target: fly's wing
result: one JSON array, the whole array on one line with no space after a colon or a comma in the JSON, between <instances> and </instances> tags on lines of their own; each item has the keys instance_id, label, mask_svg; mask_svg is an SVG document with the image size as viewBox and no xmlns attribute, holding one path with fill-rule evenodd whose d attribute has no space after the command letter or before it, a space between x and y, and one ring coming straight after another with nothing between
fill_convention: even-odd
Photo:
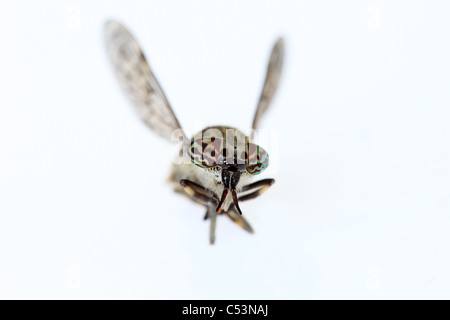
<instances>
[{"instance_id":1,"label":"fly's wing","mask_svg":"<svg viewBox=\"0 0 450 320\"><path fill-rule=\"evenodd\" d=\"M256 130L259 126L259 122L269 107L275 93L277 89L280 77L282 71L284 56L284 41L282 38L278 38L273 48L271 53L269 62L263 87L258 104L256 112L254 118L252 128Z\"/></svg>"},{"instance_id":2,"label":"fly's wing","mask_svg":"<svg viewBox=\"0 0 450 320\"><path fill-rule=\"evenodd\" d=\"M138 43L128 30L121 23L114 21L108 21L105 26L105 36L107 52L117 77L122 88L131 102L135 105L143 121L155 132L170 141L175 130L184 137L186 137L168 101L157 80L149 66Z\"/></svg>"}]
</instances>

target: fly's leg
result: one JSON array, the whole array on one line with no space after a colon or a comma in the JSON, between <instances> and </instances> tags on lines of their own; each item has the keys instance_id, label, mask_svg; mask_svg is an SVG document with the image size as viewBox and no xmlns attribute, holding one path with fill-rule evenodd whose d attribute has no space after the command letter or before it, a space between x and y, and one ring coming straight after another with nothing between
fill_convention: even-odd
<instances>
[{"instance_id":1,"label":"fly's leg","mask_svg":"<svg viewBox=\"0 0 450 320\"><path fill-rule=\"evenodd\" d=\"M253 199L259 196L271 186L275 181L274 179L264 179L248 185L243 187L241 192L251 191L249 190L257 189L257 190L243 196L239 197L238 201L243 201ZM244 217L237 212L233 204L226 213L229 218L239 226L250 233L254 233L254 232L251 226Z\"/></svg>"},{"instance_id":2,"label":"fly's leg","mask_svg":"<svg viewBox=\"0 0 450 320\"><path fill-rule=\"evenodd\" d=\"M212 205L208 207L207 214L211 221L210 228L210 244L213 245L215 241L215 237L216 221L217 214L215 206L212 206Z\"/></svg>"},{"instance_id":3,"label":"fly's leg","mask_svg":"<svg viewBox=\"0 0 450 320\"><path fill-rule=\"evenodd\" d=\"M209 191L198 184L188 180L181 180L180 184L184 189L191 197L195 201L206 206L207 207L207 211L205 215L204 220L209 219L211 220L210 229L210 244L214 244L215 240L216 218L218 214L216 211L217 206L219 201L216 196Z\"/></svg>"},{"instance_id":4,"label":"fly's leg","mask_svg":"<svg viewBox=\"0 0 450 320\"><path fill-rule=\"evenodd\" d=\"M180 184L184 189L187 194L190 195L191 199L195 201L208 207L213 204L217 205L218 201L217 197L209 191L200 185L191 181L184 179L180 181Z\"/></svg>"},{"instance_id":5,"label":"fly's leg","mask_svg":"<svg viewBox=\"0 0 450 320\"><path fill-rule=\"evenodd\" d=\"M254 233L254 232L251 226L242 215L240 215L235 209L233 205L226 213L226 215L235 223L242 228L250 233Z\"/></svg>"},{"instance_id":6,"label":"fly's leg","mask_svg":"<svg viewBox=\"0 0 450 320\"><path fill-rule=\"evenodd\" d=\"M242 196L237 200L241 201L245 201L248 200L253 199L259 196L269 188L275 181L274 179L265 179L253 183L243 187L241 191L242 192L243 192L259 188L258 190Z\"/></svg>"}]
</instances>

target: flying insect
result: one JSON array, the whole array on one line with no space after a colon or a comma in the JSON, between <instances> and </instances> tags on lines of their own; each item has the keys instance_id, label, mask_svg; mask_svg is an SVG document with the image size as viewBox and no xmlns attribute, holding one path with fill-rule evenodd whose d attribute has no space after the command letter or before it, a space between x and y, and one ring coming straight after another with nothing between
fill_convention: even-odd
<instances>
[{"instance_id":1,"label":"flying insect","mask_svg":"<svg viewBox=\"0 0 450 320\"><path fill-rule=\"evenodd\" d=\"M202 130L189 139L184 132L160 85L150 67L139 44L127 28L117 21L108 21L104 28L107 52L117 78L123 90L132 104L136 106L142 120L156 133L172 143L182 140L176 161L172 161L169 180L173 185L176 192L184 194L194 201L206 207L205 220L211 219L209 242L214 245L215 237L216 219L218 215L225 215L248 232L253 233L253 229L243 216L239 203L258 197L274 183L275 179L265 179L253 182L254 177L264 171L269 164L269 155L266 150L253 142L254 135L263 116L269 107L279 84L284 58L284 41L279 37L272 48L263 86L252 124L252 134L248 136L240 130L226 126L212 126Z\"/></svg>"}]
</instances>

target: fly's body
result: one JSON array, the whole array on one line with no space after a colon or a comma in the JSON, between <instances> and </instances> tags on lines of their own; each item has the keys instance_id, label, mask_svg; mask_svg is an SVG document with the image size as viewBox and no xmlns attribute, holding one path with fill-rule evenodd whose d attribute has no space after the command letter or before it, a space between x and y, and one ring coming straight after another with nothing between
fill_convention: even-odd
<instances>
[{"instance_id":1,"label":"fly's body","mask_svg":"<svg viewBox=\"0 0 450 320\"><path fill-rule=\"evenodd\" d=\"M251 137L232 127L222 126L208 127L188 139L182 129L159 84L151 70L136 40L122 24L111 20L105 27L106 44L109 56L119 81L130 100L137 107L143 121L155 132L170 141L182 141L177 157L173 160L168 180L173 184L174 190L205 206L206 210L205 219L211 219L210 236L210 244L215 242L216 215L225 215L241 227L252 233L252 228L242 215L239 203L259 196L274 183L274 179L264 179L252 183L253 178L267 168L269 161L269 155L264 149L253 142ZM256 130L262 117L268 108L278 85L283 61L283 42L281 37L273 47L264 84L253 122L252 129Z\"/></svg>"}]
</instances>

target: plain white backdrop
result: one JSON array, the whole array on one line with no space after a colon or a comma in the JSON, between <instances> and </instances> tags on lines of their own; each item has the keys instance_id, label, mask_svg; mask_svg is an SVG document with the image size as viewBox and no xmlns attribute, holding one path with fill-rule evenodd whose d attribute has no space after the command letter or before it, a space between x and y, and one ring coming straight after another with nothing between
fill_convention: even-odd
<instances>
[{"instance_id":1,"label":"plain white backdrop","mask_svg":"<svg viewBox=\"0 0 450 320\"><path fill-rule=\"evenodd\" d=\"M450 125L449 3L445 1L189 1L2 1L0 8L0 298L38 298L77 299L85 298L194 299L387 299L450 298ZM240 205L257 233L249 235L224 218L218 220L216 245L208 245L208 224L202 220L205 209L176 194L165 183L174 148L142 125L119 89L105 55L102 34L103 22L112 18L122 21L139 40L184 129L189 133L202 126L224 124L246 129L250 126L272 43L281 34L286 40L286 65L281 87L263 126L278 137L267 151L277 159L261 178L274 177L277 183L259 199Z\"/></svg>"}]
</instances>

